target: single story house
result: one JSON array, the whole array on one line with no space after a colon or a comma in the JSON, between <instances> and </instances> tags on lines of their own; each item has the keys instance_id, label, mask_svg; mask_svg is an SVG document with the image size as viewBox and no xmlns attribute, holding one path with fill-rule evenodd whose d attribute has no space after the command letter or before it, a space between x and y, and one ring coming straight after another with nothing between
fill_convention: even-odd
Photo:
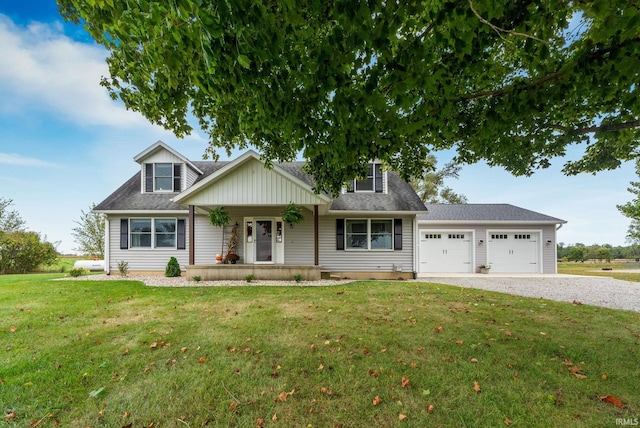
<instances>
[{"instance_id":1,"label":"single story house","mask_svg":"<svg viewBox=\"0 0 640 428\"><path fill-rule=\"evenodd\" d=\"M385 171L377 161L370 163L368 177L351 182L338 197L315 192L313 179L304 172L302 162L278 163L267 169L256 152L249 151L229 162L190 161L163 142L159 141L134 157L141 169L93 210L106 215L105 240L105 272L118 271L119 262L127 262L129 271L163 272L170 258L175 256L188 277L199 276L203 279L242 279L250 274L259 279L292 279L295 274L306 280L330 277L405 279L438 271L476 272L478 264L491 263L497 271L555 273L555 230L564 221L507 205L424 205L413 189L394 172ZM225 227L214 227L209 220L209 212L223 206L232 220ZM305 218L300 224L286 223L282 217L286 207L292 203L300 208ZM239 259L236 264L217 263L216 255L225 259L232 251ZM533 241L526 256L517 245ZM529 264L537 263L533 271Z\"/></svg>"}]
</instances>

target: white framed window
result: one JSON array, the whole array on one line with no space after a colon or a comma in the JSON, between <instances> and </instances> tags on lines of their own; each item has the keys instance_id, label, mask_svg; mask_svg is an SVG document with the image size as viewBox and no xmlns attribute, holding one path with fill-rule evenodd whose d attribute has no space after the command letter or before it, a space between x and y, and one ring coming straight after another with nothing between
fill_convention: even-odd
<instances>
[{"instance_id":1,"label":"white framed window","mask_svg":"<svg viewBox=\"0 0 640 428\"><path fill-rule=\"evenodd\" d=\"M368 164L367 175L360 179L356 179L350 182L347 191L348 193L353 192L366 192L385 193L386 172L383 171L381 163L374 162Z\"/></svg>"},{"instance_id":2,"label":"white framed window","mask_svg":"<svg viewBox=\"0 0 640 428\"><path fill-rule=\"evenodd\" d=\"M152 218L132 218L129 220L130 240L129 248L141 248L145 249L162 248L175 249L177 240L177 219L172 219L160 218L156 219Z\"/></svg>"},{"instance_id":3,"label":"white framed window","mask_svg":"<svg viewBox=\"0 0 640 428\"><path fill-rule=\"evenodd\" d=\"M154 163L154 191L173 191L173 163Z\"/></svg>"},{"instance_id":4,"label":"white framed window","mask_svg":"<svg viewBox=\"0 0 640 428\"><path fill-rule=\"evenodd\" d=\"M345 219L345 249L356 250L393 250L393 219Z\"/></svg>"}]
</instances>

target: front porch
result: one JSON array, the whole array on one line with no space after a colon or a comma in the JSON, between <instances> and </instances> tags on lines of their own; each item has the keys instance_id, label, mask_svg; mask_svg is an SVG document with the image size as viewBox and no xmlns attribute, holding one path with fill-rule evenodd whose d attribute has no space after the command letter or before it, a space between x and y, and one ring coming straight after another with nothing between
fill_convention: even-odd
<instances>
[{"instance_id":1,"label":"front porch","mask_svg":"<svg viewBox=\"0 0 640 428\"><path fill-rule=\"evenodd\" d=\"M209 264L205 265L186 265L186 277L190 279L194 277L199 276L203 281L233 280L244 280L251 274L255 280L293 280L299 274L302 281L313 281L320 280L323 271L321 266L303 265L265 264Z\"/></svg>"}]
</instances>

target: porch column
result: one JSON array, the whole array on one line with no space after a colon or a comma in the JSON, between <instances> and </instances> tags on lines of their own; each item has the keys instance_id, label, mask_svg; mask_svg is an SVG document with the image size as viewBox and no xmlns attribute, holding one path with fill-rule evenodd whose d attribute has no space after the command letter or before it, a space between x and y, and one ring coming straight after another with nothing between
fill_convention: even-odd
<instances>
[{"instance_id":1,"label":"porch column","mask_svg":"<svg viewBox=\"0 0 640 428\"><path fill-rule=\"evenodd\" d=\"M314 265L317 266L319 265L319 238L318 215L318 205L314 205Z\"/></svg>"},{"instance_id":2,"label":"porch column","mask_svg":"<svg viewBox=\"0 0 640 428\"><path fill-rule=\"evenodd\" d=\"M189 205L189 265L194 265L195 259L195 241L194 243L195 237L195 209L194 205Z\"/></svg>"}]
</instances>

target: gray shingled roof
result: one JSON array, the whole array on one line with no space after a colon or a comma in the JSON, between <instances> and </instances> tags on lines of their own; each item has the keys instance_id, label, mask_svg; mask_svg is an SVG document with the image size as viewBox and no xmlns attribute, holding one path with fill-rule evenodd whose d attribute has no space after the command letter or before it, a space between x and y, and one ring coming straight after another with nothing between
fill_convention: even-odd
<instances>
[{"instance_id":1,"label":"gray shingled roof","mask_svg":"<svg viewBox=\"0 0 640 428\"><path fill-rule=\"evenodd\" d=\"M368 212L377 211L419 211L426 212L426 208L409 184L400 179L396 173L388 172L388 194L374 193L350 193L344 194L333 200L330 210L341 211L364 211ZM184 210L187 208L169 200L177 195L177 193L141 193L141 173L137 173L123 185L95 207L97 211L165 210ZM316 186L312 178L302 171L303 162L291 162L274 164L288 173L306 183L311 187ZM216 171L229 163L228 161L221 162L200 161L192 163L204 173L195 181L198 183Z\"/></svg>"},{"instance_id":2,"label":"gray shingled roof","mask_svg":"<svg viewBox=\"0 0 640 428\"><path fill-rule=\"evenodd\" d=\"M429 213L418 215L419 221L448 222L452 221L467 222L488 222L492 221L511 222L529 222L552 223L556 224L565 223L567 221L508 204L426 204Z\"/></svg>"},{"instance_id":3,"label":"gray shingled roof","mask_svg":"<svg viewBox=\"0 0 640 428\"><path fill-rule=\"evenodd\" d=\"M343 194L332 202L331 211L403 211L426 212L427 209L411 186L400 178L398 174L393 172L388 172L387 194L377 193L360 193L356 192Z\"/></svg>"},{"instance_id":4,"label":"gray shingled roof","mask_svg":"<svg viewBox=\"0 0 640 428\"><path fill-rule=\"evenodd\" d=\"M141 173L137 173L124 184L93 209L97 211L120 211L143 210L185 210L186 208L180 205L173 203L170 199L178 193L141 193Z\"/></svg>"}]
</instances>

